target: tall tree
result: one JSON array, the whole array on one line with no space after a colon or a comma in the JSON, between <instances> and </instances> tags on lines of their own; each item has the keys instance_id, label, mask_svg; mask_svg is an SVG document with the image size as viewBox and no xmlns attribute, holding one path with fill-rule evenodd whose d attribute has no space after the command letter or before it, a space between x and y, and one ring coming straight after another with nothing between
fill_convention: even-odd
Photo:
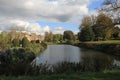
<instances>
[{"instance_id":1,"label":"tall tree","mask_svg":"<svg viewBox=\"0 0 120 80\"><path fill-rule=\"evenodd\" d=\"M82 19L81 27L80 25L80 30L81 30L78 36L79 36L79 40L82 41L90 41L94 40L94 33L91 26L93 25L93 22L91 18L92 17L86 16Z\"/></svg>"},{"instance_id":2,"label":"tall tree","mask_svg":"<svg viewBox=\"0 0 120 80\"><path fill-rule=\"evenodd\" d=\"M97 18L96 23L93 27L94 32L96 35L96 37L100 37L104 39L108 38L110 37L106 35L109 35L107 33L112 27L113 29L113 22L111 18L106 15L102 13L98 15ZM110 32L109 34L111 34Z\"/></svg>"},{"instance_id":3,"label":"tall tree","mask_svg":"<svg viewBox=\"0 0 120 80\"><path fill-rule=\"evenodd\" d=\"M63 39L68 41L71 40L75 41L75 37L73 32L69 30L65 31L64 32Z\"/></svg>"},{"instance_id":4,"label":"tall tree","mask_svg":"<svg viewBox=\"0 0 120 80\"><path fill-rule=\"evenodd\" d=\"M81 38L78 40L83 41L93 41L94 39L94 35L93 31L91 27L88 27L84 26L81 30L79 37L80 36L79 38Z\"/></svg>"},{"instance_id":5,"label":"tall tree","mask_svg":"<svg viewBox=\"0 0 120 80\"><path fill-rule=\"evenodd\" d=\"M65 31L64 32L63 39L65 40L67 44L74 44L75 40L75 37L73 32L69 30Z\"/></svg>"}]
</instances>

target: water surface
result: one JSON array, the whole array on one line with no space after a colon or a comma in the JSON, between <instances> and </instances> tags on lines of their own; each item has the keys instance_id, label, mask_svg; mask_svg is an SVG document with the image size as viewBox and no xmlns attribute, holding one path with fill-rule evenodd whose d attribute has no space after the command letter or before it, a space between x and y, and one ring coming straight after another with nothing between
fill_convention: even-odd
<instances>
[{"instance_id":1,"label":"water surface","mask_svg":"<svg viewBox=\"0 0 120 80\"><path fill-rule=\"evenodd\" d=\"M120 66L120 60L113 56L100 52L92 50L86 49L81 48L69 45L48 45L47 49L42 53L35 59L37 64L41 63L45 63L54 65L58 63L67 62L79 63L83 63L87 65L92 64L92 65L96 65L96 64L100 66L101 65L106 66L110 66L115 65Z\"/></svg>"}]
</instances>

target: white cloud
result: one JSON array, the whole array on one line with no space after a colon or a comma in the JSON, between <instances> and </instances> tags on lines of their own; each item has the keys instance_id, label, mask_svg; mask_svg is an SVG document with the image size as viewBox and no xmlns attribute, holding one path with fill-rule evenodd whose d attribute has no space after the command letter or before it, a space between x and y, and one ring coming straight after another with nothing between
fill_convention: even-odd
<instances>
[{"instance_id":1,"label":"white cloud","mask_svg":"<svg viewBox=\"0 0 120 80\"><path fill-rule=\"evenodd\" d=\"M15 21L15 19L13 20L7 21L10 23L6 23L2 24L5 26L1 26L0 29L0 30L5 31L9 31L15 29L17 31L27 32L30 33L43 34L45 32L50 32L50 30L49 26L41 27L38 23L34 22L30 22L23 20L16 19Z\"/></svg>"},{"instance_id":2,"label":"white cloud","mask_svg":"<svg viewBox=\"0 0 120 80\"><path fill-rule=\"evenodd\" d=\"M88 9L87 6L90 2L92 0L9 0L11 1L7 0L0 0L0 16L10 17L15 18L20 18L24 19L25 18L43 20L48 20L64 22L69 21L71 18L76 17L79 15L83 15L88 13Z\"/></svg>"},{"instance_id":3,"label":"white cloud","mask_svg":"<svg viewBox=\"0 0 120 80\"><path fill-rule=\"evenodd\" d=\"M43 29L44 32L50 32L51 31L49 26L45 26Z\"/></svg>"},{"instance_id":4,"label":"white cloud","mask_svg":"<svg viewBox=\"0 0 120 80\"><path fill-rule=\"evenodd\" d=\"M55 30L54 28L52 32L55 34L63 34L64 30L65 31L63 27L56 27Z\"/></svg>"},{"instance_id":5,"label":"white cloud","mask_svg":"<svg viewBox=\"0 0 120 80\"><path fill-rule=\"evenodd\" d=\"M29 1L27 2L25 2L24 5L26 9L31 9L35 6L33 2Z\"/></svg>"},{"instance_id":6,"label":"white cloud","mask_svg":"<svg viewBox=\"0 0 120 80\"><path fill-rule=\"evenodd\" d=\"M18 31L31 33L35 33L39 35L39 34L44 35L45 32L51 32L51 31L55 34L62 34L64 32L64 28L62 27L57 27L52 29L52 28L49 27L51 26L40 26L40 24L36 22L29 22L25 20L13 19L15 20L8 20L9 23L2 23L4 24L1 24L5 26L0 26L0 32L3 31L9 31L14 30Z\"/></svg>"},{"instance_id":7,"label":"white cloud","mask_svg":"<svg viewBox=\"0 0 120 80\"><path fill-rule=\"evenodd\" d=\"M75 20L80 20L80 18L84 15L89 14L88 11L88 6L92 0L0 0L0 30L7 30L5 31L12 29L12 28L16 28L23 31L32 32L36 32L37 34L41 33L42 34L46 31L50 32L49 31L51 30L49 26L42 27L35 21L48 21L63 22L67 22ZM61 27L59 27L53 30L56 31L53 33L60 33L64 31L65 30ZM31 20L33 21L31 24Z\"/></svg>"}]
</instances>

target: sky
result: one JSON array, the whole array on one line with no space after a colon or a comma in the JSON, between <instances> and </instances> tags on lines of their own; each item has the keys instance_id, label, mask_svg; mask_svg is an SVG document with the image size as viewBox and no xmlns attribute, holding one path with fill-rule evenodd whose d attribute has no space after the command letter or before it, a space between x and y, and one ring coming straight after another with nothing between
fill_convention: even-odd
<instances>
[{"instance_id":1,"label":"sky","mask_svg":"<svg viewBox=\"0 0 120 80\"><path fill-rule=\"evenodd\" d=\"M104 0L0 0L0 31L9 31L13 29L15 29L18 31L20 31L39 34L44 35L45 32L53 32L54 34L61 33L61 34L66 30L70 30L76 33L79 31L79 26L81 22L81 19L86 15L97 14L97 13L96 9L99 8L103 1Z\"/></svg>"}]
</instances>

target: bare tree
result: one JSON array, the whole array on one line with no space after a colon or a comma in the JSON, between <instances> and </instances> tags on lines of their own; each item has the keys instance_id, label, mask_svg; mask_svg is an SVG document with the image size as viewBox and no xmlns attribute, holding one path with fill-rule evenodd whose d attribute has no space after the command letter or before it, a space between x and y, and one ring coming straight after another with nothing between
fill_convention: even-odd
<instances>
[{"instance_id":1,"label":"bare tree","mask_svg":"<svg viewBox=\"0 0 120 80\"><path fill-rule=\"evenodd\" d=\"M120 9L120 0L104 0L103 5L99 10L102 11L118 11L116 10Z\"/></svg>"},{"instance_id":2,"label":"bare tree","mask_svg":"<svg viewBox=\"0 0 120 80\"><path fill-rule=\"evenodd\" d=\"M99 7L99 11L109 15L114 21L115 25L116 23L120 23L120 0L104 0L103 5L100 9Z\"/></svg>"}]
</instances>

